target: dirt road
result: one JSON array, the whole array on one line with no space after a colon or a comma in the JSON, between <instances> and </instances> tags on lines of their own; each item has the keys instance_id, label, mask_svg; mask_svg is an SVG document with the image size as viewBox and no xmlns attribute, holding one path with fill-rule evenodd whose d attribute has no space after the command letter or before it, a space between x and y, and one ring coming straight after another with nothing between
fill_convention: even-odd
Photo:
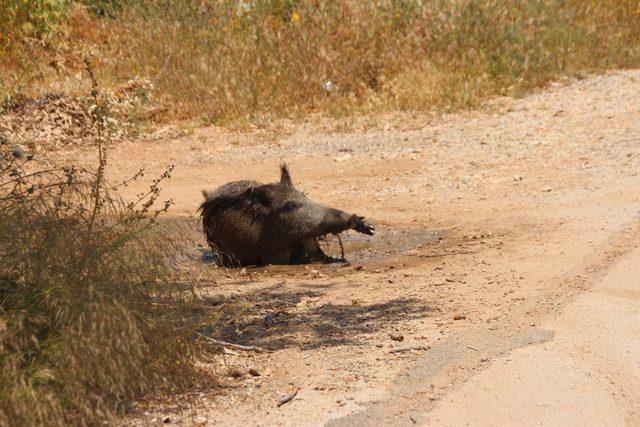
<instances>
[{"instance_id":1,"label":"dirt road","mask_svg":"<svg viewBox=\"0 0 640 427\"><path fill-rule=\"evenodd\" d=\"M198 277L199 289L212 305L225 298L253 303L249 315L217 332L226 341L264 346L270 351L226 356L218 368L219 382L187 396L149 404L126 423L160 423L227 425L462 425L586 425L640 425L640 237L640 71L624 71L561 85L523 99L499 99L480 111L437 118L406 117L389 121L392 125L346 133L332 132L319 125L300 127L275 142L262 142L251 136L200 128L183 137L159 136L152 140L119 145L110 152L112 179L122 178L141 166L156 175L169 162L177 167L163 194L176 200L172 214L192 223L202 190L235 179L276 180L279 160L288 160L296 183L313 199L367 216L380 232L372 241L356 241L346 247L353 264L258 268L225 272L190 257L182 263ZM60 153L60 157L88 161L92 155L88 152ZM299 389L293 401L277 407L278 398ZM193 246L204 241L192 234Z\"/></svg>"}]
</instances>

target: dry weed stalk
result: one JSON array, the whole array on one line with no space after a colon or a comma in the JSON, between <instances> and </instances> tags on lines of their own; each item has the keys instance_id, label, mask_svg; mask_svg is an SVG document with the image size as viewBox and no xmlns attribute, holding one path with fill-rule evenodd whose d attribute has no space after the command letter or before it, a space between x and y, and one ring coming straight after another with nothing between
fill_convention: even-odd
<instances>
[{"instance_id":1,"label":"dry weed stalk","mask_svg":"<svg viewBox=\"0 0 640 427\"><path fill-rule=\"evenodd\" d=\"M177 288L166 262L168 256L163 237L151 227L158 216L169 208L170 200L154 210L162 182L170 177L172 167L154 181L149 189L132 202L124 202L112 190L132 180L109 187L104 180L107 163L102 129L97 140L99 163L95 170L76 167L42 168L32 156L0 149L0 353L0 425L89 425L114 416L148 391L168 391L191 384L195 377L194 357L193 316L187 316L194 298ZM85 64L93 82L96 127L101 123L98 87L89 62ZM131 180L142 176L140 171Z\"/></svg>"}]
</instances>

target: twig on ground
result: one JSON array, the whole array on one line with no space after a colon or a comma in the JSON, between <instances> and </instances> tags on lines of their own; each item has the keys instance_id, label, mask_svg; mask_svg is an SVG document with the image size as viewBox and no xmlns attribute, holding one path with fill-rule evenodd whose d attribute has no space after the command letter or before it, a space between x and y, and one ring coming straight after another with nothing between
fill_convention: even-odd
<instances>
[{"instance_id":1,"label":"twig on ground","mask_svg":"<svg viewBox=\"0 0 640 427\"><path fill-rule=\"evenodd\" d=\"M477 251L456 251L458 252L439 253L433 254L429 254L421 255L421 257L426 258L433 258L447 256L456 255L469 254L473 254L479 252Z\"/></svg>"},{"instance_id":2,"label":"twig on ground","mask_svg":"<svg viewBox=\"0 0 640 427\"><path fill-rule=\"evenodd\" d=\"M225 355L231 355L238 356L241 354L237 352L228 348L224 347L222 347L224 356Z\"/></svg>"},{"instance_id":3,"label":"twig on ground","mask_svg":"<svg viewBox=\"0 0 640 427\"><path fill-rule=\"evenodd\" d=\"M399 353L406 352L414 350L421 350L425 351L429 349L429 347L421 345L419 346L415 346L399 348L395 348L390 350L389 353Z\"/></svg>"},{"instance_id":4,"label":"twig on ground","mask_svg":"<svg viewBox=\"0 0 640 427\"><path fill-rule=\"evenodd\" d=\"M242 345L223 341L212 338L198 332L195 333L199 336L204 339L209 343L235 349L247 351L261 352L265 352L265 349L261 347L251 345L251 346Z\"/></svg>"},{"instance_id":5,"label":"twig on ground","mask_svg":"<svg viewBox=\"0 0 640 427\"><path fill-rule=\"evenodd\" d=\"M466 347L477 352L479 352L481 351L473 347L469 346Z\"/></svg>"},{"instance_id":6,"label":"twig on ground","mask_svg":"<svg viewBox=\"0 0 640 427\"><path fill-rule=\"evenodd\" d=\"M300 303L298 303L291 301L289 301L281 299L274 299L276 298L272 299L268 302L278 302L284 304L296 306L296 305Z\"/></svg>"},{"instance_id":7,"label":"twig on ground","mask_svg":"<svg viewBox=\"0 0 640 427\"><path fill-rule=\"evenodd\" d=\"M300 388L296 388L293 392L287 395L281 397L278 401L277 406L279 407L289 402L294 399L297 394Z\"/></svg>"}]
</instances>

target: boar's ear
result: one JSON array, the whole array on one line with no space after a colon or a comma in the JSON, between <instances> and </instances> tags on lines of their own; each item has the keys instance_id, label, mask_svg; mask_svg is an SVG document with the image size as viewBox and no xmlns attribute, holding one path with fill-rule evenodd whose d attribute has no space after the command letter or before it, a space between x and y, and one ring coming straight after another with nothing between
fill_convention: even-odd
<instances>
[{"instance_id":1,"label":"boar's ear","mask_svg":"<svg viewBox=\"0 0 640 427\"><path fill-rule=\"evenodd\" d=\"M271 208L273 204L273 196L271 192L266 186L260 186L258 187L254 187L247 190L246 193L249 198L250 199L257 202L261 205L267 208Z\"/></svg>"},{"instance_id":2,"label":"boar's ear","mask_svg":"<svg viewBox=\"0 0 640 427\"><path fill-rule=\"evenodd\" d=\"M288 166L284 163L282 163L280 167L281 168L281 172L280 185L282 185L290 187L294 187L289 171Z\"/></svg>"}]
</instances>

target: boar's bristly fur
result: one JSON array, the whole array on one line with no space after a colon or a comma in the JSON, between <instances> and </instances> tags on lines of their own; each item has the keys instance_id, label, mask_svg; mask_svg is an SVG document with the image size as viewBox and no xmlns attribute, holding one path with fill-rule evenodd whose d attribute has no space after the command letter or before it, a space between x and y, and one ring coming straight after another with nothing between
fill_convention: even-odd
<instances>
[{"instance_id":1,"label":"boar's bristly fur","mask_svg":"<svg viewBox=\"0 0 640 427\"><path fill-rule=\"evenodd\" d=\"M296 189L287 166L283 164L281 168L281 175L279 183L265 184L248 180L231 182L220 187L212 192L203 192L205 200L200 207L204 232L218 263L228 266L298 263L312 261L328 261L333 259L324 254L318 243L318 238L328 234L337 234L350 229L370 235L375 231L373 226L364 221L364 217L323 206L310 200L301 192Z\"/></svg>"}]
</instances>

